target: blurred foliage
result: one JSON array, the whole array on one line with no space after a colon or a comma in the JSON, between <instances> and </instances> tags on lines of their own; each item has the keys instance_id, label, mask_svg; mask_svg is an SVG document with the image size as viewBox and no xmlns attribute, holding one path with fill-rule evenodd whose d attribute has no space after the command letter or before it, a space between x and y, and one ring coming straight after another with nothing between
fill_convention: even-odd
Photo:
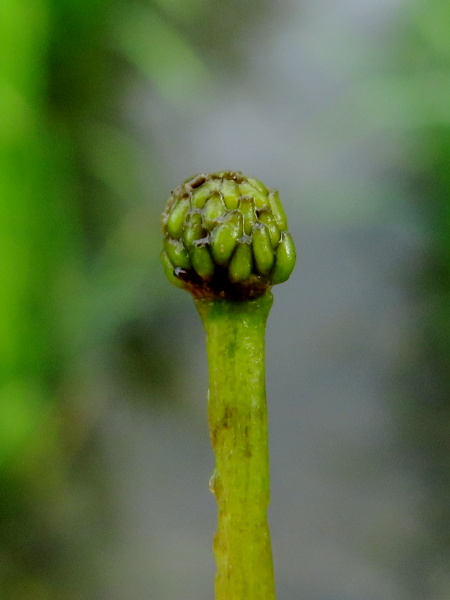
<instances>
[{"instance_id":1,"label":"blurred foliage","mask_svg":"<svg viewBox=\"0 0 450 600\"><path fill-rule=\"evenodd\" d=\"M227 3L188 0L3 0L0 6L0 348L0 596L10 600L96 598L96 559L91 549L101 545L109 519L101 489L91 484L100 479L101 468L90 433L98 407L98 382L107 371L112 383L120 377L132 387L156 394L170 379L170 360L161 353L154 325L158 321L167 287L159 265L159 214L165 199L161 197L163 168L155 139L150 153L123 110L132 87L145 82L152 94L177 109L187 104L196 105L199 89L206 90L213 64L218 61L217 48L238 33L255 8L252 1L242 8L237 0ZM202 55L208 53L209 67Z\"/></svg>"},{"instance_id":2,"label":"blurred foliage","mask_svg":"<svg viewBox=\"0 0 450 600\"><path fill-rule=\"evenodd\" d=\"M423 521L423 537L412 550L414 564L415 582L425 597L442 597L432 595L433 584L447 571L450 563L450 167L450 37L448 33L450 5L442 0L420 0L404 7L394 43L389 45L391 56L389 76L391 82L397 82L394 102L400 106L403 114L401 121L406 161L403 166L408 192L415 205L426 243L426 254L420 267L416 290L422 306L418 338L413 340L408 352L414 366L407 375L409 387L399 422L413 459L412 467L421 479L424 495L421 505ZM441 590L445 597L448 591Z\"/></svg>"},{"instance_id":3,"label":"blurred foliage","mask_svg":"<svg viewBox=\"0 0 450 600\"><path fill-rule=\"evenodd\" d=\"M426 486L430 496L427 500L429 522L432 527L436 553L445 548L450 559L450 205L450 39L448 33L450 6L441 0L434 0L423 4L413 15L410 47L412 59L411 65L418 79L426 79L423 88L424 105L427 110L423 126L418 129L411 159L415 169L412 188L425 215L429 244L429 252L424 268L424 281L425 297L422 354L422 377L414 396L416 400L415 428L419 445L425 444L420 454Z\"/></svg>"}]
</instances>

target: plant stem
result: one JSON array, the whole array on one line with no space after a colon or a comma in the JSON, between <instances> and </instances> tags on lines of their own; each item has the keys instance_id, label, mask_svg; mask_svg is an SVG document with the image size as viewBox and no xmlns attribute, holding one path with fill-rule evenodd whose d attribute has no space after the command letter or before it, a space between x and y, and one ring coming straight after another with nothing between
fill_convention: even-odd
<instances>
[{"instance_id":1,"label":"plant stem","mask_svg":"<svg viewBox=\"0 0 450 600\"><path fill-rule=\"evenodd\" d=\"M197 299L196 303L207 334L207 351L209 367L209 385L208 416L211 441L217 463L209 486L216 497L218 508L218 527L214 542L217 570L215 582L216 600L274 600L275 596L271 545L267 517L269 494L268 430L265 385L265 357L264 353L266 321L272 304L272 295L269 290L254 300L233 301L220 299Z\"/></svg>"}]
</instances>

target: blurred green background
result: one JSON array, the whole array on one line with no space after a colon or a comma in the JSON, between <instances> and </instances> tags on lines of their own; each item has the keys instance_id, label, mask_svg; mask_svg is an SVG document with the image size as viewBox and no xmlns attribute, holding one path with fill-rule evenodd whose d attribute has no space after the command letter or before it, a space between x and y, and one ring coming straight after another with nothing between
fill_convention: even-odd
<instances>
[{"instance_id":1,"label":"blurred green background","mask_svg":"<svg viewBox=\"0 0 450 600\"><path fill-rule=\"evenodd\" d=\"M8 600L155 599L164 600L212 598L214 565L210 549L216 509L206 489L212 462L206 427L206 365L201 327L190 298L165 282L159 263L160 214L171 189L193 172L239 169L281 190L298 248L299 263L291 282L279 288L268 331L268 370L273 486L271 515L279 597L286 600L447 600L450 596L450 7L444 0L303 1L131 0L2 0L0 14L0 597Z\"/></svg>"}]
</instances>

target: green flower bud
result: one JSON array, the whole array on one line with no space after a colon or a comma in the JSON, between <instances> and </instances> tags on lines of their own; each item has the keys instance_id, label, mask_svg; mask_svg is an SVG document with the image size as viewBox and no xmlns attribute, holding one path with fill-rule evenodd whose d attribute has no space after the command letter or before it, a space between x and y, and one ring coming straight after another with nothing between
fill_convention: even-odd
<instances>
[{"instance_id":1,"label":"green flower bud","mask_svg":"<svg viewBox=\"0 0 450 600\"><path fill-rule=\"evenodd\" d=\"M287 221L286 217L285 212L281 204L277 190L272 190L268 196L270 207L278 227L279 227L280 231L285 231L287 228Z\"/></svg>"},{"instance_id":2,"label":"green flower bud","mask_svg":"<svg viewBox=\"0 0 450 600\"><path fill-rule=\"evenodd\" d=\"M286 281L295 265L295 251L291 236L287 231L286 217L276 191L270 191L258 180L245 177L242 173L224 171L209 175L201 174L189 178L173 191L163 215L164 250L162 254L163 267L168 278L176 285L190 291L197 297L229 299L242 299L258 297L274 284Z\"/></svg>"},{"instance_id":3,"label":"green flower bud","mask_svg":"<svg viewBox=\"0 0 450 600\"><path fill-rule=\"evenodd\" d=\"M286 281L290 276L295 266L296 260L296 253L294 243L291 235L287 231L281 233L281 239L276 249L275 260L275 264L271 274L272 278L272 282L274 285Z\"/></svg>"},{"instance_id":4,"label":"green flower bud","mask_svg":"<svg viewBox=\"0 0 450 600\"><path fill-rule=\"evenodd\" d=\"M198 211L189 211L186 216L184 226L184 230L182 238L184 245L188 250L193 245L196 240L203 238L206 232L203 226L202 214Z\"/></svg>"},{"instance_id":5,"label":"green flower bud","mask_svg":"<svg viewBox=\"0 0 450 600\"><path fill-rule=\"evenodd\" d=\"M260 181L256 179L251 177L246 177L247 181L256 189L263 194L266 195L268 194L268 191L265 185Z\"/></svg>"},{"instance_id":6,"label":"green flower bud","mask_svg":"<svg viewBox=\"0 0 450 600\"><path fill-rule=\"evenodd\" d=\"M238 244L229 265L229 278L233 283L245 281L250 278L253 270L253 257L252 248L250 243L238 241Z\"/></svg>"},{"instance_id":7,"label":"green flower bud","mask_svg":"<svg viewBox=\"0 0 450 600\"><path fill-rule=\"evenodd\" d=\"M182 237L184 224L186 214L189 208L189 198L184 198L176 205L170 213L168 217L166 226L167 232L171 238L178 239Z\"/></svg>"},{"instance_id":8,"label":"green flower bud","mask_svg":"<svg viewBox=\"0 0 450 600\"><path fill-rule=\"evenodd\" d=\"M189 269L191 265L189 255L187 251L181 242L175 239L170 238L166 238L164 242L164 249L166 253L174 267L178 267L184 269Z\"/></svg>"},{"instance_id":9,"label":"green flower bud","mask_svg":"<svg viewBox=\"0 0 450 600\"><path fill-rule=\"evenodd\" d=\"M253 253L257 271L262 275L266 275L271 271L274 261L274 255L268 226L263 223L256 223L253 229Z\"/></svg>"},{"instance_id":10,"label":"green flower bud","mask_svg":"<svg viewBox=\"0 0 450 600\"><path fill-rule=\"evenodd\" d=\"M162 251L161 255L161 259L164 271L166 276L171 283L178 287L183 288L184 284L182 280L176 277L174 271L174 267L165 251Z\"/></svg>"},{"instance_id":11,"label":"green flower bud","mask_svg":"<svg viewBox=\"0 0 450 600\"><path fill-rule=\"evenodd\" d=\"M240 194L238 184L233 180L227 180L225 179L220 190L227 208L230 210L237 209L239 204L239 198Z\"/></svg>"},{"instance_id":12,"label":"green flower bud","mask_svg":"<svg viewBox=\"0 0 450 600\"><path fill-rule=\"evenodd\" d=\"M267 192L262 192L253 186L248 180L243 182L239 186L241 196L247 195L254 199L255 207L260 210L268 207L268 201Z\"/></svg>"},{"instance_id":13,"label":"green flower bud","mask_svg":"<svg viewBox=\"0 0 450 600\"><path fill-rule=\"evenodd\" d=\"M208 248L207 243L203 243L201 239L200 241L195 242L191 250L190 256L192 265L197 274L204 280L209 280L214 276L215 266Z\"/></svg>"},{"instance_id":14,"label":"green flower bud","mask_svg":"<svg viewBox=\"0 0 450 600\"><path fill-rule=\"evenodd\" d=\"M214 226L218 224L219 218L223 216L227 209L221 193L215 190L212 195L207 201L204 207L203 212L203 217L204 223L207 229L211 231Z\"/></svg>"},{"instance_id":15,"label":"green flower bud","mask_svg":"<svg viewBox=\"0 0 450 600\"><path fill-rule=\"evenodd\" d=\"M254 200L249 196L241 197L239 204L239 209L243 217L243 227L245 235L251 235L253 227L256 222L257 218L255 210Z\"/></svg>"},{"instance_id":16,"label":"green flower bud","mask_svg":"<svg viewBox=\"0 0 450 600\"><path fill-rule=\"evenodd\" d=\"M220 189L219 181L214 179L212 180L206 181L198 188L194 192L191 199L191 204L192 208L202 209L205 205L206 201L211 197L213 192Z\"/></svg>"},{"instance_id":17,"label":"green flower bud","mask_svg":"<svg viewBox=\"0 0 450 600\"><path fill-rule=\"evenodd\" d=\"M272 248L276 248L280 240L281 233L270 210L269 210L259 212L259 221L267 225L269 231Z\"/></svg>"},{"instance_id":18,"label":"green flower bud","mask_svg":"<svg viewBox=\"0 0 450 600\"><path fill-rule=\"evenodd\" d=\"M211 250L215 263L220 266L227 265L232 255L237 242L238 238L242 236L242 216L240 212L236 210L229 212L226 216L226 220L215 227L211 234Z\"/></svg>"}]
</instances>

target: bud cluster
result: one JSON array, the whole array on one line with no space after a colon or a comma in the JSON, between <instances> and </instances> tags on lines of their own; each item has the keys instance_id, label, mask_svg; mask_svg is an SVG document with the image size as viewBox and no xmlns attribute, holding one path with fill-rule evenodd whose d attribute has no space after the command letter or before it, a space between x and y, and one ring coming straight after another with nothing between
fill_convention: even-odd
<instances>
[{"instance_id":1,"label":"bud cluster","mask_svg":"<svg viewBox=\"0 0 450 600\"><path fill-rule=\"evenodd\" d=\"M210 175L200 174L190 178L177 187L172 193L163 216L164 248L162 254L162 260L167 277L176 285L190 291L197 297L209 297L233 299L256 298L273 285L287 280L295 265L295 249L291 235L287 232L287 220L276 190L269 190L258 180L244 176L239 172L220 172Z\"/></svg>"}]
</instances>

